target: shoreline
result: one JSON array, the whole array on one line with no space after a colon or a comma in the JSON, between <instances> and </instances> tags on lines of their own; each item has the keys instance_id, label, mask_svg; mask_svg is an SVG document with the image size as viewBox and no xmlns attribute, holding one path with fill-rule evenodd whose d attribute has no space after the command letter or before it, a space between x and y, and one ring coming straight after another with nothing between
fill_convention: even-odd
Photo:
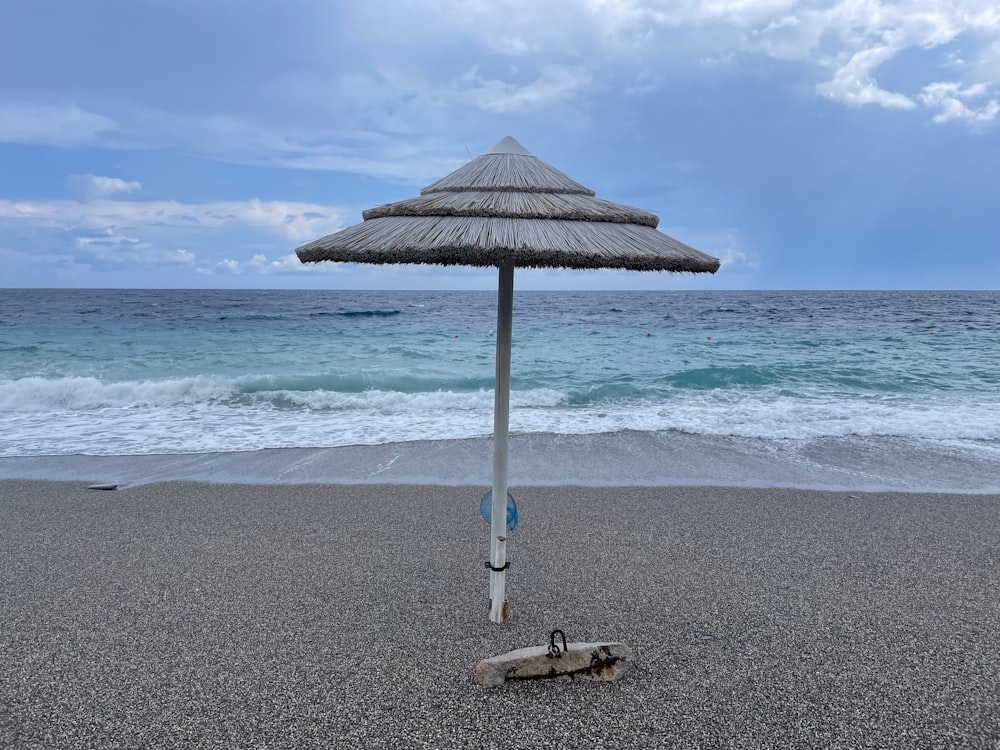
<instances>
[{"instance_id":1,"label":"shoreline","mask_svg":"<svg viewBox=\"0 0 1000 750\"><path fill-rule=\"evenodd\" d=\"M523 487L517 490L521 523L511 535L508 586L512 620L501 627L486 622L488 531L478 513L479 488L441 485L221 484L164 481L110 492L90 491L74 481L1 480L0 485L0 596L6 605L0 643L7 667L0 672L0 745L19 747L249 746L288 747L489 747L499 724L512 747L990 746L1000 735L1000 618L995 595L1000 579L1000 495L832 492L722 487ZM474 684L473 670L479 659L545 641L556 627L571 640L621 640L634 648L637 663L618 684L524 682L487 690Z\"/></svg>"},{"instance_id":2,"label":"shoreline","mask_svg":"<svg viewBox=\"0 0 1000 750\"><path fill-rule=\"evenodd\" d=\"M586 435L516 434L510 435L510 486L775 487L835 491L1000 494L1000 446L992 443L954 445L943 441L877 437L826 437L807 440L738 438L673 432L624 432ZM0 457L0 479L87 480L133 486L162 481L204 481L216 483L305 484L396 484L489 486L492 468L492 441L489 437L326 447L268 448L238 452L125 455L48 455Z\"/></svg>"}]
</instances>

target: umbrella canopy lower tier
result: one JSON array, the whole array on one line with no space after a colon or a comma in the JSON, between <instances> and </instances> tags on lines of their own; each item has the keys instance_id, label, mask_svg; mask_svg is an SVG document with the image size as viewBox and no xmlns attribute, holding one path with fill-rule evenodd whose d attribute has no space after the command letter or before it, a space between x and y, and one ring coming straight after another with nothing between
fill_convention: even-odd
<instances>
[{"instance_id":1,"label":"umbrella canopy lower tier","mask_svg":"<svg viewBox=\"0 0 1000 750\"><path fill-rule=\"evenodd\" d=\"M594 269L609 268L641 271L704 272L714 273L719 267L719 261L644 224L629 224L606 221L586 221L469 216L386 216L371 219L300 247L296 252L302 262L330 261L375 264L433 264L437 265L498 266L511 262L515 267Z\"/></svg>"}]
</instances>

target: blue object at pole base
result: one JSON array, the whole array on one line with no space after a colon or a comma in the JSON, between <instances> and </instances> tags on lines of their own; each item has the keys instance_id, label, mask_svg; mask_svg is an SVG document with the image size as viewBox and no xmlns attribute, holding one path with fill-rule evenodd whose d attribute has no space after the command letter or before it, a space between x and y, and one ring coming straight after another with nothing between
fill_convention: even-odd
<instances>
[{"instance_id":1,"label":"blue object at pole base","mask_svg":"<svg viewBox=\"0 0 1000 750\"><path fill-rule=\"evenodd\" d=\"M518 514L516 502L512 495L508 492L507 497L507 506L506 527L508 531L512 531L516 528L518 521ZM491 524L492 512L492 489L485 493L480 504L481 515L487 524Z\"/></svg>"}]
</instances>

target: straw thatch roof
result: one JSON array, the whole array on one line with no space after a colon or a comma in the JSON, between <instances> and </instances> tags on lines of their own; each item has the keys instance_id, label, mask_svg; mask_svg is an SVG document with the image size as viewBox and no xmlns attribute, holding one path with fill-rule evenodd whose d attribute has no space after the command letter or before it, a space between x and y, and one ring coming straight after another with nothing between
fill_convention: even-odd
<instances>
[{"instance_id":1,"label":"straw thatch roof","mask_svg":"<svg viewBox=\"0 0 1000 750\"><path fill-rule=\"evenodd\" d=\"M506 137L489 151L421 191L420 196L363 211L364 222L301 246L296 252L302 262L331 261L377 264L413 263L446 265L497 266L509 261L518 267L609 268L647 271L716 272L720 261L655 230L659 220L655 214L596 198L594 192L534 156L512 138Z\"/></svg>"}]
</instances>

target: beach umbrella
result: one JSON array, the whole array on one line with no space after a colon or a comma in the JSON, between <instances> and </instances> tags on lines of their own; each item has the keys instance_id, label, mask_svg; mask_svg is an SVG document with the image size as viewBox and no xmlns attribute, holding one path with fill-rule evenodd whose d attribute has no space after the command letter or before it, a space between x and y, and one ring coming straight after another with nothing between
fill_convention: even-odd
<instances>
[{"instance_id":1,"label":"beach umbrella","mask_svg":"<svg viewBox=\"0 0 1000 750\"><path fill-rule=\"evenodd\" d=\"M493 475L492 486L489 620L505 622L508 610L505 592L507 517L507 497L510 367L514 268L625 269L639 271L715 273L720 261L658 231L656 214L596 198L594 192L530 153L509 135L484 154L423 189L419 196L363 211L363 222L299 247L295 252L303 263L326 261L372 264L423 264L498 267Z\"/></svg>"}]
</instances>

